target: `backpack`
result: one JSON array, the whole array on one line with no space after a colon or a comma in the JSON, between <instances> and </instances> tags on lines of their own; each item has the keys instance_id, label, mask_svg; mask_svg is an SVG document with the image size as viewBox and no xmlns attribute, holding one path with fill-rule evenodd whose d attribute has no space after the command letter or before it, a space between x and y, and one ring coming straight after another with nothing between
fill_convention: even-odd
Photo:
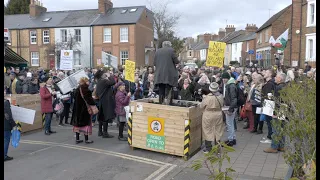
<instances>
[{"instance_id":1,"label":"backpack","mask_svg":"<svg viewBox=\"0 0 320 180\"><path fill-rule=\"evenodd\" d=\"M242 89L237 85L236 84L237 90L237 104L239 107L244 105L246 101L245 95Z\"/></svg>"}]
</instances>

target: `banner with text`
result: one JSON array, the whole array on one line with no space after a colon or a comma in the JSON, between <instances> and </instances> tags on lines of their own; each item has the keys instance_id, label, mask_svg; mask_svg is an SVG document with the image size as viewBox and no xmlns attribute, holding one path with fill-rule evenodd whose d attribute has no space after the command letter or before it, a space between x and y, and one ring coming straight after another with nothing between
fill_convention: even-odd
<instances>
[{"instance_id":1,"label":"banner with text","mask_svg":"<svg viewBox=\"0 0 320 180\"><path fill-rule=\"evenodd\" d=\"M60 63L60 70L72 70L73 68L73 50L61 50Z\"/></svg>"},{"instance_id":2,"label":"banner with text","mask_svg":"<svg viewBox=\"0 0 320 180\"><path fill-rule=\"evenodd\" d=\"M208 53L206 62L206 66L222 67L223 67L224 61L224 54L226 46L226 43L213 41L210 41L209 44Z\"/></svg>"},{"instance_id":3,"label":"banner with text","mask_svg":"<svg viewBox=\"0 0 320 180\"><path fill-rule=\"evenodd\" d=\"M134 82L135 72L135 63L134 61L126 60L125 63L125 79L131 82Z\"/></svg>"}]
</instances>

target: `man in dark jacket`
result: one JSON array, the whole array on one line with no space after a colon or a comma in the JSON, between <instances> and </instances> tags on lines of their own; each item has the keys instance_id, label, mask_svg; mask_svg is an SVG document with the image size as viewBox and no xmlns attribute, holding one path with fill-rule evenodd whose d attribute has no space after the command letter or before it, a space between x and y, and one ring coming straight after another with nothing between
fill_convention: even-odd
<instances>
[{"instance_id":1,"label":"man in dark jacket","mask_svg":"<svg viewBox=\"0 0 320 180\"><path fill-rule=\"evenodd\" d=\"M19 94L24 94L28 93L28 85L26 81L25 80L25 75L22 73L20 73L18 79L17 78L16 89L16 93Z\"/></svg>"},{"instance_id":2,"label":"man in dark jacket","mask_svg":"<svg viewBox=\"0 0 320 180\"><path fill-rule=\"evenodd\" d=\"M178 85L178 76L179 76L178 72L176 68L176 64L179 64L179 62L173 48L171 46L171 42L169 41L164 41L162 44L162 48L156 51L154 60L155 72L155 85L158 85L159 89L159 103L161 104L165 103L166 104L172 103L173 96L172 87L177 87ZM167 102L164 102L165 98Z\"/></svg>"},{"instance_id":3,"label":"man in dark jacket","mask_svg":"<svg viewBox=\"0 0 320 180\"><path fill-rule=\"evenodd\" d=\"M228 139L225 143L229 146L232 146L236 144L236 139L234 122L236 110L237 108L237 88L235 83L235 79L231 77L229 73L226 72L222 74L222 78L224 86L224 90L223 91L225 107L228 107L228 110L224 111L226 118L226 122L228 130Z\"/></svg>"},{"instance_id":4,"label":"man in dark jacket","mask_svg":"<svg viewBox=\"0 0 320 180\"><path fill-rule=\"evenodd\" d=\"M276 87L276 85L273 79L273 74L274 74L273 70L269 69L265 72L264 78L266 82L263 86L262 89L262 101L263 103L265 99L268 99L269 94L270 94L274 95ZM266 114L265 118L266 117L265 121L267 122L268 129L268 133L267 137L270 141L271 140L272 130L271 119L272 121L272 116L267 116Z\"/></svg>"},{"instance_id":5,"label":"man in dark jacket","mask_svg":"<svg viewBox=\"0 0 320 180\"><path fill-rule=\"evenodd\" d=\"M28 87L28 93L31 94L38 94L39 92L39 85L38 80L37 78L33 78L29 84Z\"/></svg>"},{"instance_id":6,"label":"man in dark jacket","mask_svg":"<svg viewBox=\"0 0 320 180\"><path fill-rule=\"evenodd\" d=\"M275 81L277 84L275 90L274 96L278 99L276 105L276 107L280 108L281 99L279 102L280 93L279 91L280 91L286 86L285 82L286 78L286 74L282 73L276 76ZM266 153L277 153L279 151L284 151L284 138L281 138L283 139L277 142L274 140L271 141L271 147L268 148L263 151ZM284 125L284 121L281 121L282 125L281 123L282 128ZM274 121L279 121L279 119L274 119ZM273 133L278 133L274 131L274 129L273 128Z\"/></svg>"}]
</instances>

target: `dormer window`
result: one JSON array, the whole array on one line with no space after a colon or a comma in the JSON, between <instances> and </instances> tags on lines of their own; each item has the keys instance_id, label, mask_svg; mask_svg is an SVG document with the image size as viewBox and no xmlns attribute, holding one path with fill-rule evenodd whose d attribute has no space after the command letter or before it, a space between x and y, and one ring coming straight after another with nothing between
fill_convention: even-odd
<instances>
[{"instance_id":1,"label":"dormer window","mask_svg":"<svg viewBox=\"0 0 320 180\"><path fill-rule=\"evenodd\" d=\"M134 9L130 9L130 13L138 11L137 10L137 8L132 8Z\"/></svg>"},{"instance_id":2,"label":"dormer window","mask_svg":"<svg viewBox=\"0 0 320 180\"><path fill-rule=\"evenodd\" d=\"M47 22L51 20L53 18L49 17L51 18L47 18L43 19L43 22Z\"/></svg>"}]
</instances>

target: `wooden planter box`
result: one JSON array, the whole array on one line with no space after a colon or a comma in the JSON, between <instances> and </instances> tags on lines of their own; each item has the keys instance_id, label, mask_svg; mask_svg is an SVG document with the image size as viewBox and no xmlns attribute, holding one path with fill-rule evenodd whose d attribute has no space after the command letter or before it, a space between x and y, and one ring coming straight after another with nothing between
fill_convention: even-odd
<instances>
[{"instance_id":1,"label":"wooden planter box","mask_svg":"<svg viewBox=\"0 0 320 180\"><path fill-rule=\"evenodd\" d=\"M128 142L130 146L137 148L169 154L184 157L186 160L194 154L200 149L202 140L202 111L199 110L199 107L182 107L162 105L152 103L148 103L148 99L144 99L140 100L130 102L131 116L128 122ZM156 99L151 99L154 101L159 101Z\"/></svg>"},{"instance_id":2,"label":"wooden planter box","mask_svg":"<svg viewBox=\"0 0 320 180\"><path fill-rule=\"evenodd\" d=\"M34 123L32 125L30 124L21 123L22 126L20 127L22 128L21 132L24 133L31 131L42 129L42 122L41 103L41 99L39 94L33 94L35 95L27 94L15 94L17 95L12 95L11 98L9 96L8 98L11 102L21 107L34 110L36 111Z\"/></svg>"}]
</instances>

